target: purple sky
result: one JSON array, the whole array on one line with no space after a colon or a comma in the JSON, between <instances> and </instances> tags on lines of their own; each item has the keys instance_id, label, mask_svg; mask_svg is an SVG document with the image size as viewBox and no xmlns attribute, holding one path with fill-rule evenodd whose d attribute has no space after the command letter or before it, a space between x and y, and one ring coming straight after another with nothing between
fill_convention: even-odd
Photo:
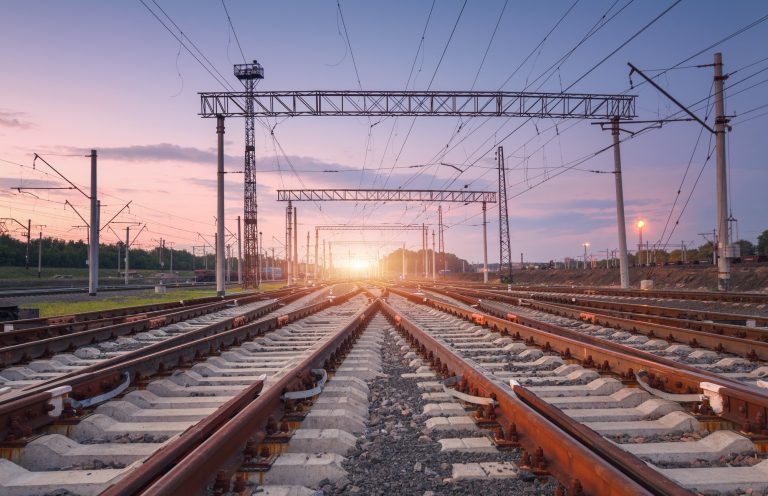
<instances>
[{"instance_id":1,"label":"purple sky","mask_svg":"<svg viewBox=\"0 0 768 496\"><path fill-rule=\"evenodd\" d=\"M765 165L768 88L768 20L712 48L706 48L768 14L766 2L588 0L556 2L438 1L427 24L432 1L340 2L327 1L263 2L225 1L247 60L258 59L266 71L259 90L369 89L558 91L638 94L638 118L651 120L677 113L677 108L647 84L630 90L627 61L654 75L704 50L701 54L659 77L657 82L704 118L713 69L690 67L711 62L714 51L722 51L728 78L726 112L733 117L728 150L731 208L739 238L753 240L768 226L764 189L768 181ZM199 92L225 90L139 2L31 1L5 4L0 24L0 95L0 216L46 225L43 233L67 239L85 238L81 220L63 201L70 200L87 219L86 200L76 192L59 190L18 193L10 187L63 185L40 161L31 169L36 151L78 185L89 181L88 149L97 148L104 221L132 199L132 207L118 219L148 224L137 243L149 247L161 237L181 247L204 244L198 233L213 241L215 209L215 121L198 118ZM569 170L563 169L607 146L612 136L587 122L554 120L423 118L321 118L263 119L256 131L260 226L268 249L283 240L284 204L276 201L276 189L321 188L413 188L496 190L495 147L503 144L509 170L507 179L513 256L542 261L580 255L585 240L596 253L617 248L613 174L594 173L613 170L613 153L602 153ZM714 157L706 162L711 137L694 122L679 122L646 132L621 144L629 246L637 248L636 220L645 219L644 240L659 241L668 218L670 227L680 220L668 243L703 243L700 234L714 229ZM238 87L231 64L244 62L220 2L144 1L191 49L193 42L231 86ZM300 247L315 224L437 223L437 205L404 204L300 203ZM480 205L445 205L446 249L472 261L483 260ZM373 245L351 244L342 249L362 258L400 246L419 248L419 233L325 233L328 240L366 239ZM227 119L226 170L242 171L243 120ZM242 174L229 174L226 183L227 226L235 233L237 215L242 215ZM489 261L498 261L498 210L489 208ZM611 57L607 57L666 9L675 6ZM102 241L113 242L116 235L105 231Z\"/></svg>"}]
</instances>

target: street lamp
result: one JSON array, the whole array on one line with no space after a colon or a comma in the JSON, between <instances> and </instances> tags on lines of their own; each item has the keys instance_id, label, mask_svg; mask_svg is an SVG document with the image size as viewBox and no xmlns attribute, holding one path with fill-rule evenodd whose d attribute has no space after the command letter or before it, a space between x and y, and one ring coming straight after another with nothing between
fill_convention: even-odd
<instances>
[{"instance_id":1,"label":"street lamp","mask_svg":"<svg viewBox=\"0 0 768 496\"><path fill-rule=\"evenodd\" d=\"M639 231L639 235L638 256L638 262L641 266L643 265L642 258L642 248L643 244L642 237L642 232L644 225L645 227L645 223L643 220L639 220L636 225Z\"/></svg>"},{"instance_id":2,"label":"street lamp","mask_svg":"<svg viewBox=\"0 0 768 496\"><path fill-rule=\"evenodd\" d=\"M584 251L584 261L583 270L586 270L587 264L587 248L591 245L587 242L585 242L583 243Z\"/></svg>"}]
</instances>

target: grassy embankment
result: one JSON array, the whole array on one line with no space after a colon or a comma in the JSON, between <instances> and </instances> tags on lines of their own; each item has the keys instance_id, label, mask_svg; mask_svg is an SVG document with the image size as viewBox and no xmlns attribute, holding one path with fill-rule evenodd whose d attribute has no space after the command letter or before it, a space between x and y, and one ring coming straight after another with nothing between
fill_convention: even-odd
<instances>
[{"instance_id":1,"label":"grassy embankment","mask_svg":"<svg viewBox=\"0 0 768 496\"><path fill-rule=\"evenodd\" d=\"M150 290L137 292L131 295L119 294L111 295L105 292L106 296L97 300L71 302L73 301L51 301L30 303L20 305L21 308L38 308L40 312L40 317L45 317L89 312L119 308L194 299L215 296L215 289L170 289L164 294L157 294ZM261 285L260 291L268 291L282 288L282 283L266 283ZM240 287L227 287L227 293L233 293L241 291Z\"/></svg>"}]
</instances>

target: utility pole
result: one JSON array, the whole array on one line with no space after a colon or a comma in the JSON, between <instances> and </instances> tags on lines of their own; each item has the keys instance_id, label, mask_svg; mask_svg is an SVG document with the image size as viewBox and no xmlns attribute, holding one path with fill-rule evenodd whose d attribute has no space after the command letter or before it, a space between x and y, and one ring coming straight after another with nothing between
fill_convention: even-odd
<instances>
[{"instance_id":1,"label":"utility pole","mask_svg":"<svg viewBox=\"0 0 768 496\"><path fill-rule=\"evenodd\" d=\"M118 279L120 277L121 261L122 248L121 247L122 243L118 240L116 244L117 252L117 275Z\"/></svg>"},{"instance_id":2,"label":"utility pole","mask_svg":"<svg viewBox=\"0 0 768 496\"><path fill-rule=\"evenodd\" d=\"M423 244L424 250L423 249L424 267L424 277L425 279L429 278L430 274L429 259L429 231L428 227L424 224L424 240Z\"/></svg>"},{"instance_id":3,"label":"utility pole","mask_svg":"<svg viewBox=\"0 0 768 496\"><path fill-rule=\"evenodd\" d=\"M5 227L1 222L10 221L14 222L26 230L26 234L27 242L25 260L25 270L29 268L30 249L31 231L31 219L28 219L28 222L26 226L21 222L14 218L0 218L0 226Z\"/></svg>"},{"instance_id":4,"label":"utility pole","mask_svg":"<svg viewBox=\"0 0 768 496\"><path fill-rule=\"evenodd\" d=\"M432 280L434 284L436 281L436 273L435 268L436 270L435 248L435 232L433 228L432 235Z\"/></svg>"},{"instance_id":5,"label":"utility pole","mask_svg":"<svg viewBox=\"0 0 768 496\"><path fill-rule=\"evenodd\" d=\"M487 230L486 207L486 202L482 202L482 212L483 218L482 222L483 226L483 251L484 255L483 276L483 280L484 284L488 284L488 266L487 243Z\"/></svg>"},{"instance_id":6,"label":"utility pole","mask_svg":"<svg viewBox=\"0 0 768 496\"><path fill-rule=\"evenodd\" d=\"M299 269L298 246L298 235L297 212L297 207L294 207L293 223L293 252L294 274L294 279L297 280L299 276Z\"/></svg>"},{"instance_id":7,"label":"utility pole","mask_svg":"<svg viewBox=\"0 0 768 496\"><path fill-rule=\"evenodd\" d=\"M438 249L440 253L442 262L442 268L444 276L447 274L447 261L445 252L444 235L444 229L443 216L442 205L438 205Z\"/></svg>"},{"instance_id":8,"label":"utility pole","mask_svg":"<svg viewBox=\"0 0 768 496\"><path fill-rule=\"evenodd\" d=\"M329 277L331 277L332 278L335 274L333 263L332 246L330 240L328 243L329 264Z\"/></svg>"},{"instance_id":9,"label":"utility pole","mask_svg":"<svg viewBox=\"0 0 768 496\"><path fill-rule=\"evenodd\" d=\"M125 253L125 285L127 286L129 283L129 257L130 235L130 226L126 226L126 230Z\"/></svg>"},{"instance_id":10,"label":"utility pole","mask_svg":"<svg viewBox=\"0 0 768 496\"><path fill-rule=\"evenodd\" d=\"M136 241L136 240L146 227L146 224L141 227L141 228L134 237L132 242L130 239L130 226L126 226L126 231L125 254L125 285L129 285L129 249L132 243Z\"/></svg>"},{"instance_id":11,"label":"utility pole","mask_svg":"<svg viewBox=\"0 0 768 496\"><path fill-rule=\"evenodd\" d=\"M716 213L716 230L713 251L718 267L718 291L728 291L731 287L731 270L729 257L732 253L729 240L728 219L727 179L725 134L727 127L728 120L725 115L724 102L724 81L729 77L723 74L722 53L714 53L713 65L714 69L714 93L715 125L714 129L678 101L651 79L630 63L631 73L637 73L711 133L715 135L716 163L716 198L717 202Z\"/></svg>"},{"instance_id":12,"label":"utility pole","mask_svg":"<svg viewBox=\"0 0 768 496\"><path fill-rule=\"evenodd\" d=\"M231 272L230 268L231 264L230 265L231 255L231 244L227 243L226 246L226 259L225 268L226 266L225 279L226 283L230 283Z\"/></svg>"},{"instance_id":13,"label":"utility pole","mask_svg":"<svg viewBox=\"0 0 768 496\"><path fill-rule=\"evenodd\" d=\"M310 233L311 232L307 231L306 253L305 264L305 284L307 284L309 280L309 265L310 243Z\"/></svg>"},{"instance_id":14,"label":"utility pole","mask_svg":"<svg viewBox=\"0 0 768 496\"><path fill-rule=\"evenodd\" d=\"M614 160L614 173L617 215L617 225L618 229L620 280L621 288L629 288L628 256L627 251L626 226L625 219L623 191L623 185L621 168L620 137L619 119L617 117L612 120L612 129Z\"/></svg>"},{"instance_id":15,"label":"utility pole","mask_svg":"<svg viewBox=\"0 0 768 496\"><path fill-rule=\"evenodd\" d=\"M220 115L217 118L217 124L216 131L218 140L217 157L217 227L215 247L216 255L216 287L217 295L221 297L225 296L225 277L224 228L225 216L224 201L224 136L225 130L224 117Z\"/></svg>"},{"instance_id":16,"label":"utility pole","mask_svg":"<svg viewBox=\"0 0 768 496\"><path fill-rule=\"evenodd\" d=\"M323 242L322 269L322 278L325 279L327 278L326 265L326 241L324 238Z\"/></svg>"},{"instance_id":17,"label":"utility pole","mask_svg":"<svg viewBox=\"0 0 768 496\"><path fill-rule=\"evenodd\" d=\"M405 280L406 276L406 258L405 243L403 243L402 254L402 280Z\"/></svg>"},{"instance_id":18,"label":"utility pole","mask_svg":"<svg viewBox=\"0 0 768 496\"><path fill-rule=\"evenodd\" d=\"M243 267L242 254L241 231L241 218L239 215L237 218L237 260L238 284L243 285L242 271Z\"/></svg>"},{"instance_id":19,"label":"utility pole","mask_svg":"<svg viewBox=\"0 0 768 496\"><path fill-rule=\"evenodd\" d=\"M718 228L717 250L719 254L718 263L718 290L727 291L731 290L730 243L728 232L728 210L725 135L728 120L725 115L724 104L724 82L728 76L723 75L722 53L714 53L715 120L716 150L717 224Z\"/></svg>"},{"instance_id":20,"label":"utility pole","mask_svg":"<svg viewBox=\"0 0 768 496\"><path fill-rule=\"evenodd\" d=\"M266 260L262 262L261 254L261 250L262 250L264 246L263 241L263 232L259 230L259 272L257 280L260 286L262 279L262 272L264 269L263 267L266 262ZM266 250L264 254L266 257Z\"/></svg>"},{"instance_id":21,"label":"utility pole","mask_svg":"<svg viewBox=\"0 0 768 496\"><path fill-rule=\"evenodd\" d=\"M173 247L174 243L172 242L171 241L171 246L169 254L170 256L170 267L169 269L171 274L173 274Z\"/></svg>"},{"instance_id":22,"label":"utility pole","mask_svg":"<svg viewBox=\"0 0 768 496\"><path fill-rule=\"evenodd\" d=\"M318 268L318 264L319 260L318 256L319 248L319 231L316 229L314 257L314 279L316 283L319 277Z\"/></svg>"},{"instance_id":23,"label":"utility pole","mask_svg":"<svg viewBox=\"0 0 768 496\"><path fill-rule=\"evenodd\" d=\"M292 251L291 247L292 243L292 228L293 223L292 216L293 208L291 202L288 203L286 210L285 246L285 254L286 276L286 285L290 286L292 283L292 266L291 257Z\"/></svg>"},{"instance_id":24,"label":"utility pole","mask_svg":"<svg viewBox=\"0 0 768 496\"><path fill-rule=\"evenodd\" d=\"M275 251L274 247L271 249L272 253L271 280L274 281L275 279Z\"/></svg>"},{"instance_id":25,"label":"utility pole","mask_svg":"<svg viewBox=\"0 0 768 496\"><path fill-rule=\"evenodd\" d=\"M27 232L27 242L25 260L25 270L29 269L30 248L31 230L31 219L28 219Z\"/></svg>"},{"instance_id":26,"label":"utility pole","mask_svg":"<svg viewBox=\"0 0 768 496\"><path fill-rule=\"evenodd\" d=\"M44 227L48 227L45 225L37 225L39 226L35 226L40 228L39 236L38 249L38 278L41 278L42 260L42 228Z\"/></svg>"},{"instance_id":27,"label":"utility pole","mask_svg":"<svg viewBox=\"0 0 768 496\"><path fill-rule=\"evenodd\" d=\"M89 268L89 296L96 296L98 287L99 267L99 205L97 197L97 151L93 148L90 155L91 161L91 183L90 206L90 227Z\"/></svg>"}]
</instances>

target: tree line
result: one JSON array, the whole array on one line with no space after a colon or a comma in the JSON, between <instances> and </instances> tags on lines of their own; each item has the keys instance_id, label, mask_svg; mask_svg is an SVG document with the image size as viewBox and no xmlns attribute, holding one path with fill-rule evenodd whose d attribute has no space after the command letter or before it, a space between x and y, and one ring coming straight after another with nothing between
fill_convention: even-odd
<instances>
[{"instance_id":1,"label":"tree line","mask_svg":"<svg viewBox=\"0 0 768 496\"><path fill-rule=\"evenodd\" d=\"M202 256L194 257L189 251L166 248L162 250L163 265L160 264L161 258L160 247L149 250L131 247L129 255L129 269L134 270L154 270L169 269L171 256L173 257L173 271L199 269L206 267L206 259ZM69 268L88 267L88 245L82 241L68 241L44 236L42 240L42 265L46 267ZM25 266L27 254L27 243L16 239L6 234L0 234L0 266ZM99 267L106 269L117 269L118 247L120 250L121 268L124 268L125 249L123 245L99 245ZM29 267L37 267L39 240L32 240L29 247ZM207 267L213 269L215 265L214 253L208 253Z\"/></svg>"},{"instance_id":2,"label":"tree line","mask_svg":"<svg viewBox=\"0 0 768 496\"><path fill-rule=\"evenodd\" d=\"M131 269L160 270L169 268L172 251L174 270L191 270L207 267L212 270L215 266L215 254L209 253L204 257L199 255L194 257L190 251L165 248L156 247L150 250L131 248L129 259ZM42 262L44 267L76 268L87 267L88 245L82 241L68 241L44 236L42 240ZM686 261L711 261L713 256L713 242L708 242L696 248L686 248L684 254L682 248L665 250L650 248L654 263ZM0 234L0 266L25 266L27 254L27 243L5 234ZM469 263L451 253L435 253L437 271L462 272L469 269ZM741 249L741 256L768 256L768 229L758 235L757 244L742 239L737 242ZM119 248L122 268L125 254L123 245L112 245L100 245L99 258L99 268L116 268ZM423 273L425 260L424 250L413 251L405 250L406 272L410 274ZM384 271L401 272L403 263L403 249L398 249L382 258ZM38 246L39 240L32 240L29 249L29 267L37 266ZM427 250L426 262L431 270L432 258L432 250ZM630 263L634 264L639 263L635 255L630 255Z\"/></svg>"}]
</instances>

